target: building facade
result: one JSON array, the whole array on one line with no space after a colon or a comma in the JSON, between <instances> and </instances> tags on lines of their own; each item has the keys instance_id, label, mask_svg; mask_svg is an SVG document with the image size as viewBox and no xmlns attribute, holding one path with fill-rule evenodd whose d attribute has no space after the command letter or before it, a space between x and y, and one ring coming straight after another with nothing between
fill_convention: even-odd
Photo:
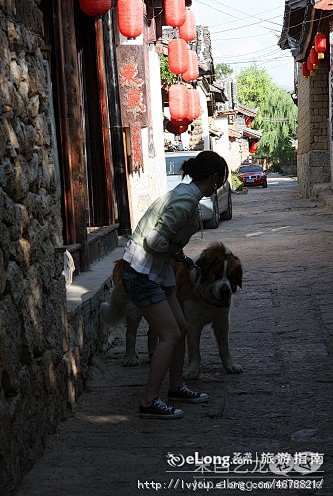
<instances>
[{"instance_id":1,"label":"building facade","mask_svg":"<svg viewBox=\"0 0 333 496\"><path fill-rule=\"evenodd\" d=\"M318 185L324 188L332 189L332 128L332 23L333 17L330 2L306 0L286 0L283 27L279 43L281 49L290 49L295 61L295 100L298 106L298 139L297 162L297 174L300 194L308 198L314 196ZM325 34L327 46L323 59L320 59L309 75L303 75L303 64L307 64L311 50L315 43L315 38L318 32Z\"/></svg>"}]
</instances>

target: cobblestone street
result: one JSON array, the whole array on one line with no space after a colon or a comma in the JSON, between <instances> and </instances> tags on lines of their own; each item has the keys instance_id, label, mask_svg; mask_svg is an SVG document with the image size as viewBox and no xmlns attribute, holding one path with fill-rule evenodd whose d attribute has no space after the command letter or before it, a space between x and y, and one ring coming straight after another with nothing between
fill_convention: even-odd
<instances>
[{"instance_id":1,"label":"cobblestone street","mask_svg":"<svg viewBox=\"0 0 333 496\"><path fill-rule=\"evenodd\" d=\"M148 372L148 361L145 325L141 324L138 341L138 350L141 362L139 367L123 368L125 325L115 328L115 340L107 355L104 376L88 383L85 393L79 399L72 417L60 425L56 434L50 436L44 455L22 482L16 496L128 496L158 492L168 494L224 494L230 496L251 492L255 495L275 496L279 494L333 496L332 379L333 295L333 212L315 201L298 198L296 180L271 174L267 189L252 189L246 194L233 195L233 220L220 223L219 229L205 230L203 239L198 232L185 250L187 255L196 256L212 241L223 241L241 260L243 267L243 289L236 292L232 302L230 343L233 359L243 367L243 374L230 375L223 371L214 339L209 327L202 334L202 372L199 380L189 382L190 386L209 393L210 403L184 406L185 417L179 420L167 421L139 419L138 410ZM284 464L285 473L274 473L268 465L254 462L269 454L295 457L296 466L290 470L290 462ZM323 455L324 463L312 474L296 459L300 451ZM227 464L236 461L235 453L252 458L253 464ZM200 464L196 458L206 457L205 465ZM167 381L163 387L163 399L168 387ZM194 457L189 459L181 466L182 457Z\"/></svg>"}]
</instances>

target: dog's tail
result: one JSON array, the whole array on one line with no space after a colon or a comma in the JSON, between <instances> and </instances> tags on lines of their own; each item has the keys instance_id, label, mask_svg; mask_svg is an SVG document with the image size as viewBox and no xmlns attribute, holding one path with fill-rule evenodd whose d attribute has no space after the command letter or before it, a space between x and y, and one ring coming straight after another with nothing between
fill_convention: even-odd
<instances>
[{"instance_id":1,"label":"dog's tail","mask_svg":"<svg viewBox=\"0 0 333 496\"><path fill-rule=\"evenodd\" d=\"M125 311L124 307L118 299L116 294L116 290L112 290L111 297L109 302L102 302L101 304L100 311L102 320L109 324L114 324L124 319L125 317Z\"/></svg>"},{"instance_id":2,"label":"dog's tail","mask_svg":"<svg viewBox=\"0 0 333 496\"><path fill-rule=\"evenodd\" d=\"M101 303L100 311L102 320L110 324L117 323L125 318L126 306L128 299L124 291L121 280L121 273L124 268L124 260L120 260L116 262L113 273L113 278L115 286L111 294L110 301Z\"/></svg>"}]
</instances>

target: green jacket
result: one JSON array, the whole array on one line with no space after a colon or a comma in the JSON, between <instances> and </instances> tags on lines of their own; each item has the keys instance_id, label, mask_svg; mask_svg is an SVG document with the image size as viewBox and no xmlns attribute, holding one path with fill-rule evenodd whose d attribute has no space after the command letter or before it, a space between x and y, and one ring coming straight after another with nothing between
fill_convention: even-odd
<instances>
[{"instance_id":1,"label":"green jacket","mask_svg":"<svg viewBox=\"0 0 333 496\"><path fill-rule=\"evenodd\" d=\"M198 200L192 192L188 184L181 183L172 190L155 200L145 213L139 222L133 234L132 238L135 243L144 248L146 252L153 253L145 241L146 236L154 229L166 238L171 243L178 243L181 249L187 244L193 234L199 230ZM159 253L158 255L166 259L170 258L170 253Z\"/></svg>"}]
</instances>

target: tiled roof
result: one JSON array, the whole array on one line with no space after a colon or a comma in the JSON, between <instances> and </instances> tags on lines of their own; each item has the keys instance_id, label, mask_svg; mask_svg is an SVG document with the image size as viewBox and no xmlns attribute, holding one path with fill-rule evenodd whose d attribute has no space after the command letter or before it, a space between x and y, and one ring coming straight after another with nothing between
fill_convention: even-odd
<instances>
[{"instance_id":1,"label":"tiled roof","mask_svg":"<svg viewBox=\"0 0 333 496\"><path fill-rule=\"evenodd\" d=\"M219 102L224 103L227 101L227 95L226 97L223 87L222 89L213 83L214 84L210 84L210 90L215 96L215 102Z\"/></svg>"},{"instance_id":2,"label":"tiled roof","mask_svg":"<svg viewBox=\"0 0 333 496\"><path fill-rule=\"evenodd\" d=\"M243 136L243 132L241 128L238 126L228 126L228 133L229 137L237 138L241 138Z\"/></svg>"},{"instance_id":3,"label":"tiled roof","mask_svg":"<svg viewBox=\"0 0 333 496\"><path fill-rule=\"evenodd\" d=\"M250 128L244 127L243 130L243 135L249 138L256 139L258 139L259 140L262 136L263 131L261 130L255 130Z\"/></svg>"},{"instance_id":4,"label":"tiled roof","mask_svg":"<svg viewBox=\"0 0 333 496\"><path fill-rule=\"evenodd\" d=\"M223 90L225 95L227 98L226 102L222 104L218 104L217 110L220 112L227 112L234 111L239 104L238 100L237 91L237 84L235 76L228 76L230 77L220 78L213 82L215 86Z\"/></svg>"},{"instance_id":5,"label":"tiled roof","mask_svg":"<svg viewBox=\"0 0 333 496\"><path fill-rule=\"evenodd\" d=\"M245 106L245 105L238 103L237 112L250 117L256 117L257 115L257 109L250 108Z\"/></svg>"}]
</instances>

